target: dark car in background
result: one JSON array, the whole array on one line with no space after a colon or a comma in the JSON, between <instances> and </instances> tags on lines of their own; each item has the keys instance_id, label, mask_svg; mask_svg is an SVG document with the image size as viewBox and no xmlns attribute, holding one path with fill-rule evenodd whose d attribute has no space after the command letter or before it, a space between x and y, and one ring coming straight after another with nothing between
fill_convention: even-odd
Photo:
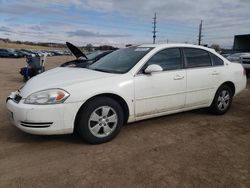
<instances>
[{"instance_id":1,"label":"dark car in background","mask_svg":"<svg viewBox=\"0 0 250 188\"><path fill-rule=\"evenodd\" d=\"M0 49L0 57L13 58L18 58L31 57L35 57L36 55L36 54L29 51L30 50L20 49Z\"/></svg>"},{"instance_id":2,"label":"dark car in background","mask_svg":"<svg viewBox=\"0 0 250 188\"><path fill-rule=\"evenodd\" d=\"M16 54L17 59L18 58L21 58L30 56L30 54L27 54L19 49L8 49L9 51L15 54Z\"/></svg>"},{"instance_id":3,"label":"dark car in background","mask_svg":"<svg viewBox=\"0 0 250 188\"><path fill-rule=\"evenodd\" d=\"M19 57L18 53L16 53L16 52L9 49L0 49L0 57L15 58Z\"/></svg>"},{"instance_id":4,"label":"dark car in background","mask_svg":"<svg viewBox=\"0 0 250 188\"><path fill-rule=\"evenodd\" d=\"M36 55L23 49L19 49L19 51L18 49L19 53L22 53L24 57L33 57Z\"/></svg>"},{"instance_id":5,"label":"dark car in background","mask_svg":"<svg viewBox=\"0 0 250 188\"><path fill-rule=\"evenodd\" d=\"M20 49L4 48L0 48L0 57L11 58L19 58L36 57L43 57L44 55L47 56L60 56L67 55L65 56L71 55L70 51L66 50L48 50L30 49Z\"/></svg>"},{"instance_id":6,"label":"dark car in background","mask_svg":"<svg viewBox=\"0 0 250 188\"><path fill-rule=\"evenodd\" d=\"M24 49L19 50L26 55L24 56L26 57L28 57L33 56L31 57L40 56L38 54L30 50Z\"/></svg>"}]
</instances>

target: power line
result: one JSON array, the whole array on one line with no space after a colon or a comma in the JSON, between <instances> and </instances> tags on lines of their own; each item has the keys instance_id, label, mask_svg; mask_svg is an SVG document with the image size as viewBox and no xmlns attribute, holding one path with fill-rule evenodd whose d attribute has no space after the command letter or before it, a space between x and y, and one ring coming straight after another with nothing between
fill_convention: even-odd
<instances>
[{"instance_id":1,"label":"power line","mask_svg":"<svg viewBox=\"0 0 250 188\"><path fill-rule=\"evenodd\" d=\"M153 33L152 31L153 35L153 44L155 44L156 34L157 30L156 32L156 12L153 19Z\"/></svg>"}]
</instances>

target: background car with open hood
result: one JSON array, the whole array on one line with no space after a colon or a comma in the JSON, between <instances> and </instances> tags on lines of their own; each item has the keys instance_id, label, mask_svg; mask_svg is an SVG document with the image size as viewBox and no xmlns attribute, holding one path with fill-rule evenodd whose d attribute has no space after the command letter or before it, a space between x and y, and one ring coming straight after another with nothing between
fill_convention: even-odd
<instances>
[{"instance_id":1,"label":"background car with open hood","mask_svg":"<svg viewBox=\"0 0 250 188\"><path fill-rule=\"evenodd\" d=\"M68 42L66 42L66 44L68 48L71 52L76 58L77 59L67 62L64 63L60 66L63 67L79 67L84 68L90 64L91 64L97 61L103 57L113 52L115 50L97 51L93 52L86 55L78 48L72 44Z\"/></svg>"}]
</instances>

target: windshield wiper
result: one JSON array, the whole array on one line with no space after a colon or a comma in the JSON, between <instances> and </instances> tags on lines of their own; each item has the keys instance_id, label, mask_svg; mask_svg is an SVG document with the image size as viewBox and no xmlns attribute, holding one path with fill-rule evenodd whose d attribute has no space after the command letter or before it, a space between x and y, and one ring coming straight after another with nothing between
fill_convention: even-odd
<instances>
[{"instance_id":1,"label":"windshield wiper","mask_svg":"<svg viewBox=\"0 0 250 188\"><path fill-rule=\"evenodd\" d=\"M96 69L91 69L93 70L107 73L111 73L111 72L106 70L95 68Z\"/></svg>"}]
</instances>

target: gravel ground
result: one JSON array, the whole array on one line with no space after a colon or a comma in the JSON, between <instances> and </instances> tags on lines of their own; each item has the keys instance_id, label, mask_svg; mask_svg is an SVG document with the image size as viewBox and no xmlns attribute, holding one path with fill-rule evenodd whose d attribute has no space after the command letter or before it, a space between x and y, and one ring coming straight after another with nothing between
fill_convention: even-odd
<instances>
[{"instance_id":1,"label":"gravel ground","mask_svg":"<svg viewBox=\"0 0 250 188\"><path fill-rule=\"evenodd\" d=\"M2 59L0 61L0 169L0 187L64 187L68 186L73 187L203 187L219 187L246 188L250 186L250 83L248 89L235 98L230 111L222 116L215 116L210 114L205 110L197 110L148 120L126 125L115 140L101 145L88 145L78 138L71 135L55 136L36 136L23 133L9 123L8 111L5 106L5 100L9 93L19 88L22 83L22 79L18 72L19 68L25 65L25 59ZM46 67L52 68L73 57L50 57Z\"/></svg>"}]
</instances>

